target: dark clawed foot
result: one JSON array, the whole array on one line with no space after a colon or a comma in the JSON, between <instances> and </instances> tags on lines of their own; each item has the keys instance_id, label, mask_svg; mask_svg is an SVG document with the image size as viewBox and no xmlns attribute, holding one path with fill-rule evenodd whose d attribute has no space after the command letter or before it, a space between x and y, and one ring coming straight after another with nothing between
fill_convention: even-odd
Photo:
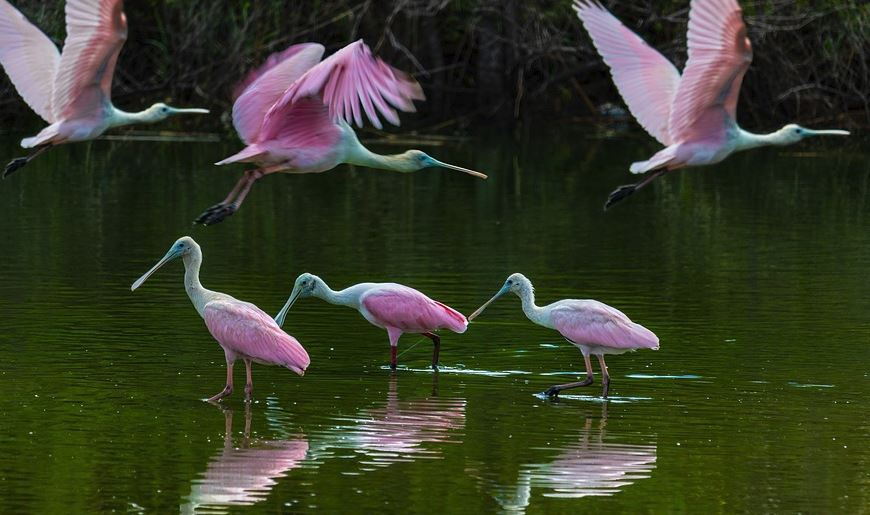
<instances>
[{"instance_id":1,"label":"dark clawed foot","mask_svg":"<svg viewBox=\"0 0 870 515\"><path fill-rule=\"evenodd\" d=\"M228 217L234 214L237 208L234 204L216 204L205 211L194 220L194 224L201 224L207 226L216 224L221 222Z\"/></svg>"},{"instance_id":2,"label":"dark clawed foot","mask_svg":"<svg viewBox=\"0 0 870 515\"><path fill-rule=\"evenodd\" d=\"M433 364L432 367L431 367L434 372L438 372L439 370L439 368L437 364Z\"/></svg>"},{"instance_id":3,"label":"dark clawed foot","mask_svg":"<svg viewBox=\"0 0 870 515\"><path fill-rule=\"evenodd\" d=\"M550 388L544 392L545 393L543 394L552 399L558 398L558 395L560 391L557 387L552 387Z\"/></svg>"},{"instance_id":4,"label":"dark clawed foot","mask_svg":"<svg viewBox=\"0 0 870 515\"><path fill-rule=\"evenodd\" d=\"M233 390L231 386L227 386L226 388L219 393L208 399L207 398L207 402L211 403L215 403L219 401L223 398L231 394Z\"/></svg>"},{"instance_id":5,"label":"dark clawed foot","mask_svg":"<svg viewBox=\"0 0 870 515\"><path fill-rule=\"evenodd\" d=\"M251 385L245 387L245 401L247 402L251 402L253 397L253 389Z\"/></svg>"},{"instance_id":6,"label":"dark clawed foot","mask_svg":"<svg viewBox=\"0 0 870 515\"><path fill-rule=\"evenodd\" d=\"M619 187L610 194L604 206L604 210L608 209L615 204L623 200L634 193L636 189L636 185L624 185Z\"/></svg>"},{"instance_id":7,"label":"dark clawed foot","mask_svg":"<svg viewBox=\"0 0 870 515\"><path fill-rule=\"evenodd\" d=\"M26 165L29 161L26 157L21 157L12 160L6 165L5 170L3 174L3 179Z\"/></svg>"}]
</instances>

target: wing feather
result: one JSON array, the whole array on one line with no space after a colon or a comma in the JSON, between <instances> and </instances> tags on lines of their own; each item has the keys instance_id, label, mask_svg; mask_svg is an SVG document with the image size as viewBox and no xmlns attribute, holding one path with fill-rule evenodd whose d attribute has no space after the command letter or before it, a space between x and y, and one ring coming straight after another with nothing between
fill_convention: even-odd
<instances>
[{"instance_id":1,"label":"wing feather","mask_svg":"<svg viewBox=\"0 0 870 515\"><path fill-rule=\"evenodd\" d=\"M595 345L620 349L648 348L657 349L659 345L659 339L653 332L642 326L633 322L623 313L615 308L594 300L566 300L558 303L551 311L551 318L553 325L561 334L574 343Z\"/></svg>"},{"instance_id":2,"label":"wing feather","mask_svg":"<svg viewBox=\"0 0 870 515\"><path fill-rule=\"evenodd\" d=\"M625 26L605 8L596 2L583 0L575 0L574 8L601 56L610 69L613 80L630 111L644 129L664 145L670 145L672 141L668 126L671 109L680 80L680 74L671 62Z\"/></svg>"},{"instance_id":3,"label":"wing feather","mask_svg":"<svg viewBox=\"0 0 870 515\"><path fill-rule=\"evenodd\" d=\"M56 121L51 106L54 79L60 60L60 54L55 44L42 32L25 18L21 13L5 0L0 0L0 62L18 92L27 104L42 118L49 123Z\"/></svg>"}]
</instances>

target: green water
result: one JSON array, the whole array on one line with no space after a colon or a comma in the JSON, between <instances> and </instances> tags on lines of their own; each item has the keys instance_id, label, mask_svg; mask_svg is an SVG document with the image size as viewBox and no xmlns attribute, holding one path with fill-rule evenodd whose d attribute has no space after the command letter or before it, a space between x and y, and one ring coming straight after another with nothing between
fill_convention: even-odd
<instances>
[{"instance_id":1,"label":"green water","mask_svg":"<svg viewBox=\"0 0 870 515\"><path fill-rule=\"evenodd\" d=\"M0 512L417 513L725 513L744 512L861 513L870 507L870 415L867 402L870 325L870 142L860 137L743 153L714 168L667 177L605 214L600 207L612 187L631 180L625 168L656 149L645 136L593 138L582 127L506 141L492 134L428 149L434 156L490 173L488 182L435 170L409 175L344 168L315 176L270 176L257 184L242 209L223 224L207 228L190 226L197 214L225 196L241 169L208 165L238 149L238 143L156 143L103 141L57 148L0 184ZM254 366L254 403L246 408L240 389L219 408L201 401L224 387L223 355L184 294L180 262L163 269L133 294L129 285L185 233L203 245L202 283L277 313L300 272L318 273L336 288L363 281L402 281L468 314L494 293L510 272L523 272L534 281L541 304L568 297L594 298L613 305L659 334L662 349L610 357L611 401L599 400L600 382L551 403L533 394L583 373L582 355L555 333L526 321L513 295L497 302L462 335L442 334L441 374L425 371L432 345L411 334L399 343L401 371L390 374L388 337L352 310L306 298L293 307L284 327L307 347L313 363L303 379L283 369ZM19 155L15 137L0 139L2 156Z\"/></svg>"}]
</instances>

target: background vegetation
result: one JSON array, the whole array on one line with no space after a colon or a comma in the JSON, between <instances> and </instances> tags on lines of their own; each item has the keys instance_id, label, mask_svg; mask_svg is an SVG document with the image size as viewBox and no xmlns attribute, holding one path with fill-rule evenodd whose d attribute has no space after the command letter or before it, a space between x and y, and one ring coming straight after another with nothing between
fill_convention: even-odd
<instances>
[{"instance_id":1,"label":"background vegetation","mask_svg":"<svg viewBox=\"0 0 870 515\"><path fill-rule=\"evenodd\" d=\"M428 102L415 122L431 130L459 127L483 119L502 122L542 116L565 118L598 116L604 103L622 104L604 66L572 10L570 0L307 0L247 0L227 2L211 0L140 0L126 4L131 33L120 60L114 90L116 103L131 110L161 99L207 106L225 112L230 108L233 83L272 52L298 42L319 41L331 50L362 37L383 57L415 75L427 91ZM742 0L755 52L755 62L746 77L740 106L742 123L748 127L769 128L783 120L856 126L870 124L870 3L863 0ZM685 61L685 34L689 0L611 0L602 2L624 22L681 67ZM64 37L63 1L14 0L16 6L61 45ZM6 121L34 119L4 76L0 81L0 115Z\"/></svg>"}]
</instances>

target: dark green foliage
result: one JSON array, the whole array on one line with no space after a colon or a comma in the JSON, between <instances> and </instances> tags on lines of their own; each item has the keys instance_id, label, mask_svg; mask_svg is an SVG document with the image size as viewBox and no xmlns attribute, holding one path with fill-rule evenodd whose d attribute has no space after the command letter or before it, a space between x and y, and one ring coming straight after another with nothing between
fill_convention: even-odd
<instances>
[{"instance_id":1,"label":"dark green foliage","mask_svg":"<svg viewBox=\"0 0 870 515\"><path fill-rule=\"evenodd\" d=\"M566 116L596 116L598 104L620 101L605 69L567 0L396 0L392 2L349 0L244 0L228 2L209 0L141 0L125 5L131 33L119 62L113 97L120 106L132 109L163 99L229 110L234 82L272 52L301 41L322 41L330 51L362 37L386 60L414 74L424 86L429 100L416 121L434 123L483 117L522 118L543 114ZM860 0L769 0L743 3L756 58L746 78L741 103L741 121L748 127L767 128L786 119L806 122L838 121L842 125L870 123L870 3ZM688 0L610 1L604 3L626 24L682 67L685 57L685 34ZM13 3L60 44L64 38L61 1L17 0ZM4 119L33 119L4 77L0 83L0 103Z\"/></svg>"}]
</instances>

